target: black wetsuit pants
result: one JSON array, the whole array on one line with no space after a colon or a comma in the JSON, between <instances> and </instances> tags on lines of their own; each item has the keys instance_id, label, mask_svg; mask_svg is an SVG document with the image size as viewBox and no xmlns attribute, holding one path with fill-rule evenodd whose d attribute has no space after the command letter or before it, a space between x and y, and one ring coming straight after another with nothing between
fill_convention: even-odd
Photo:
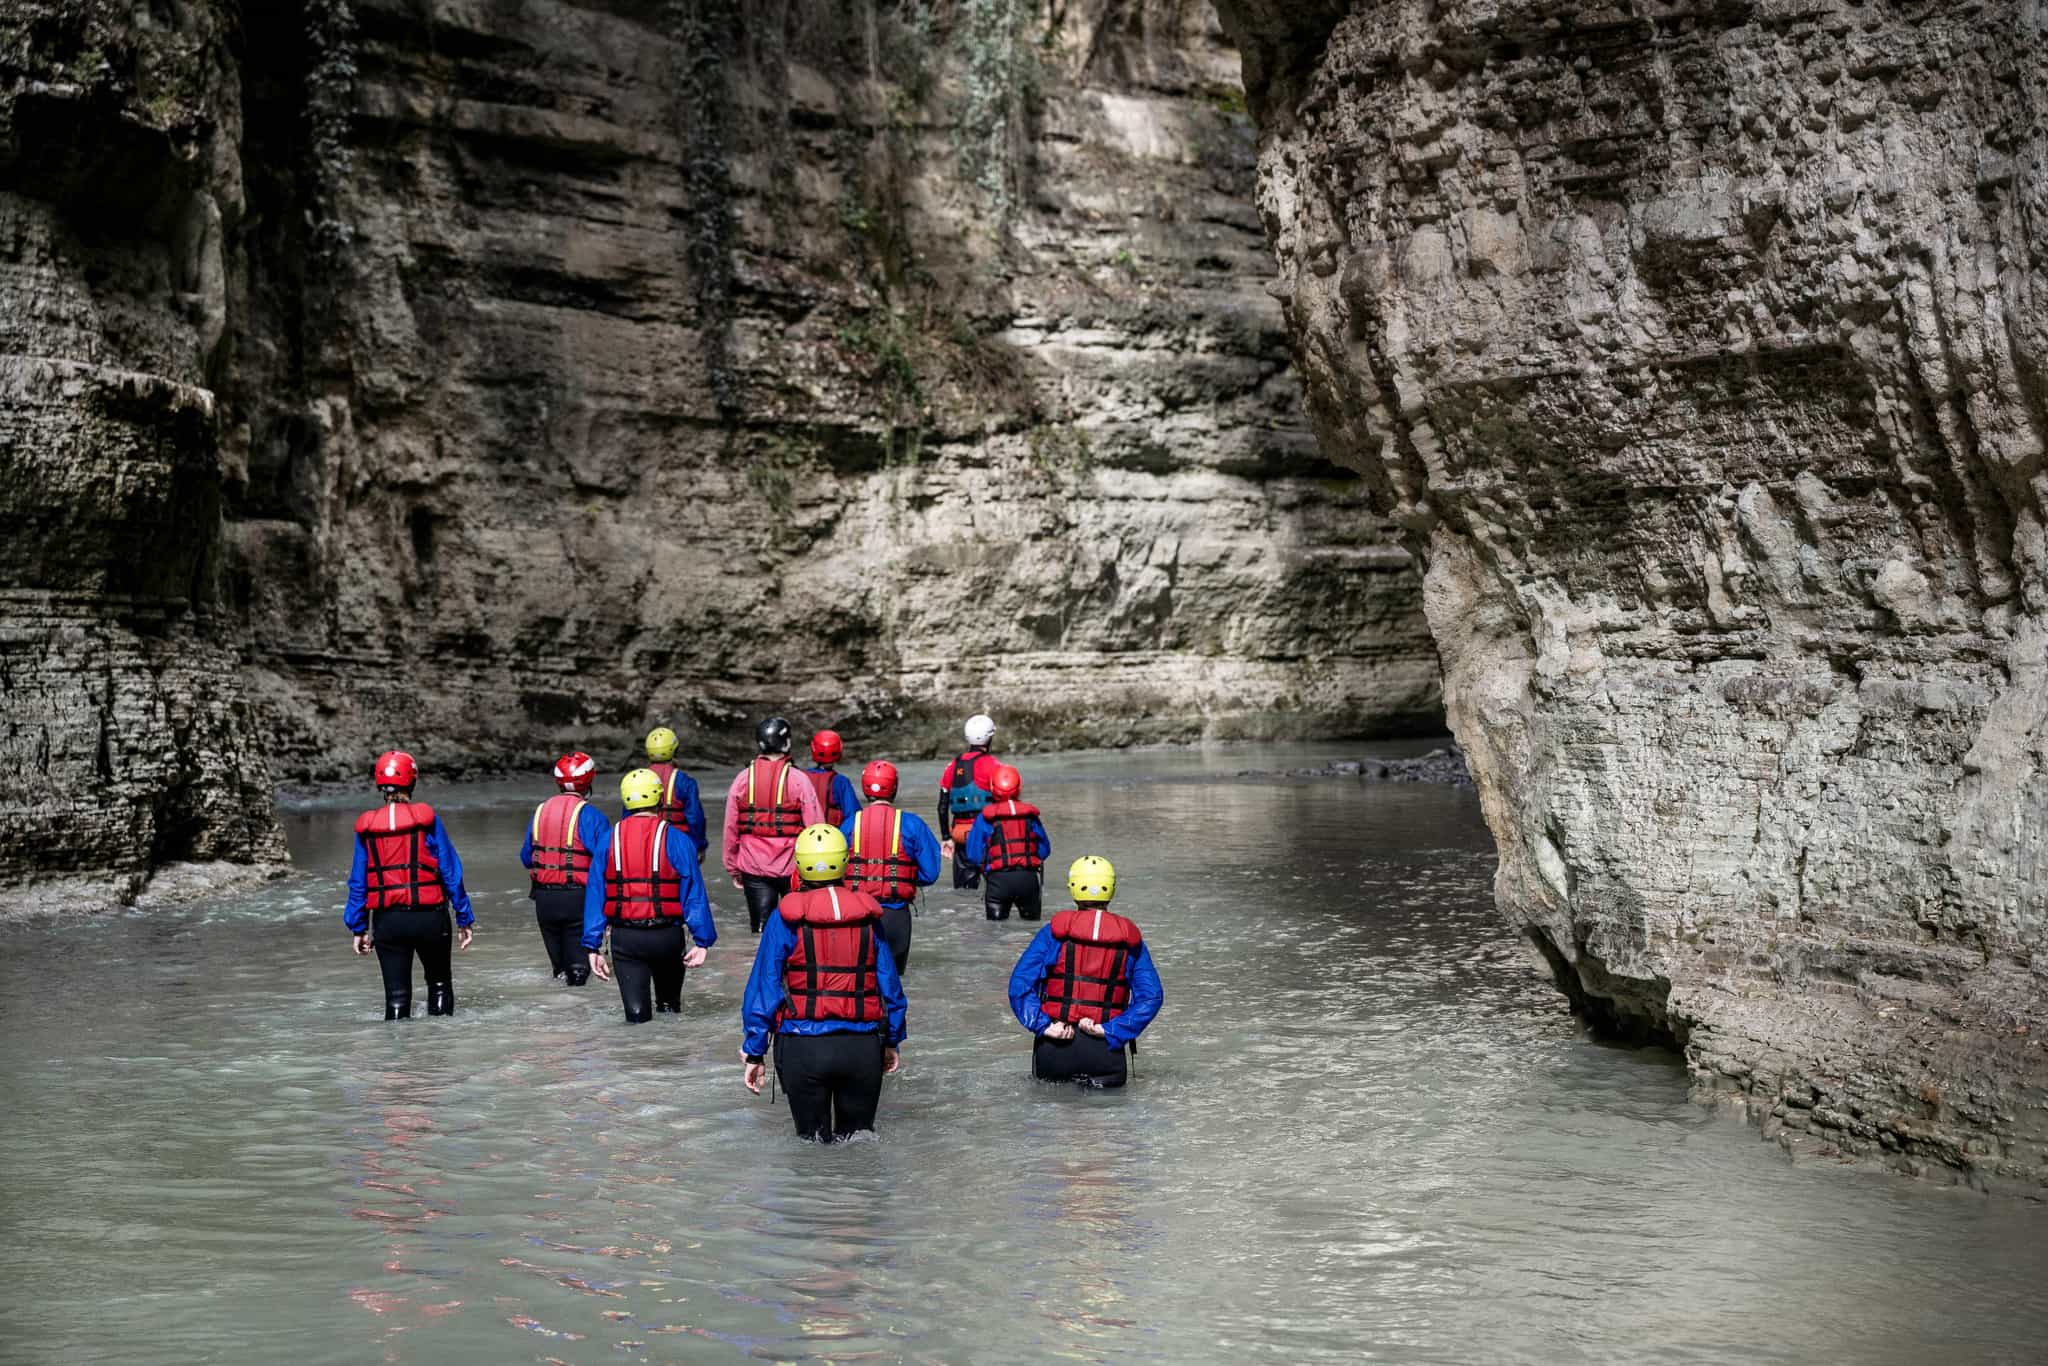
<instances>
[{"instance_id":1,"label":"black wetsuit pants","mask_svg":"<svg viewBox=\"0 0 2048 1366\"><path fill-rule=\"evenodd\" d=\"M581 946L585 892L583 887L567 885L556 887L536 887L533 891L538 925L554 976L564 978L567 986L584 985L589 976L588 956Z\"/></svg>"},{"instance_id":2,"label":"black wetsuit pants","mask_svg":"<svg viewBox=\"0 0 2048 1366\"><path fill-rule=\"evenodd\" d=\"M880 928L881 936L888 947L899 974L907 968L910 952L913 924L913 914L911 904L891 905L884 903Z\"/></svg>"},{"instance_id":3,"label":"black wetsuit pants","mask_svg":"<svg viewBox=\"0 0 2048 1366\"><path fill-rule=\"evenodd\" d=\"M741 873L741 880L748 911L751 932L758 934L769 917L775 914L781 898L789 892L789 877L770 877L749 873Z\"/></svg>"},{"instance_id":4,"label":"black wetsuit pants","mask_svg":"<svg viewBox=\"0 0 2048 1366\"><path fill-rule=\"evenodd\" d=\"M1020 919L1035 922L1041 919L1041 878L1039 870L1026 868L1008 868L986 872L984 890L985 915L988 920L1006 920L1014 907Z\"/></svg>"},{"instance_id":5,"label":"black wetsuit pants","mask_svg":"<svg viewBox=\"0 0 2048 1366\"><path fill-rule=\"evenodd\" d=\"M642 925L614 921L611 925L611 966L618 985L628 1024L647 1023L657 1010L666 1013L679 1012L685 970L683 962L685 930L680 918Z\"/></svg>"},{"instance_id":6,"label":"black wetsuit pants","mask_svg":"<svg viewBox=\"0 0 2048 1366\"><path fill-rule=\"evenodd\" d=\"M953 887L957 890L971 890L980 887L982 871L979 866L966 861L964 855L968 832L972 829L973 817L962 820L954 820L950 824L954 845L952 860Z\"/></svg>"},{"instance_id":7,"label":"black wetsuit pants","mask_svg":"<svg viewBox=\"0 0 2048 1366\"><path fill-rule=\"evenodd\" d=\"M776 1075L787 1098L798 1135L806 1139L830 1141L873 1128L883 1078L883 1038L878 1032L837 1032L818 1035L777 1034L775 1042Z\"/></svg>"},{"instance_id":8,"label":"black wetsuit pants","mask_svg":"<svg viewBox=\"0 0 2048 1366\"><path fill-rule=\"evenodd\" d=\"M451 961L453 938L449 911L444 907L386 909L375 911L372 926L373 945L384 981L386 1020L411 1018L413 957L417 954L426 980L429 1015L452 1015L454 1004Z\"/></svg>"},{"instance_id":9,"label":"black wetsuit pants","mask_svg":"<svg viewBox=\"0 0 2048 1366\"><path fill-rule=\"evenodd\" d=\"M1056 1041L1041 1035L1035 1040L1033 1050L1033 1074L1037 1079L1049 1081L1071 1081L1102 1088L1122 1087L1127 1081L1127 1051L1121 1047L1113 1047L1102 1039L1077 1031L1072 1040Z\"/></svg>"}]
</instances>

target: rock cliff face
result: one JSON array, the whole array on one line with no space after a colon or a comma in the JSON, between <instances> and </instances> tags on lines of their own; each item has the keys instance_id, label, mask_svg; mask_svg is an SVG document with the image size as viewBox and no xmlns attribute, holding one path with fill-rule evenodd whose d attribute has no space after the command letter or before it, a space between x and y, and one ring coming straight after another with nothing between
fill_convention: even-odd
<instances>
[{"instance_id":1,"label":"rock cliff face","mask_svg":"<svg viewBox=\"0 0 2048 1366\"><path fill-rule=\"evenodd\" d=\"M654 720L680 724L698 756L733 749L765 709L844 729L855 750L931 753L973 709L1001 715L1005 746L1416 729L1441 717L1436 665L1410 560L1352 472L1321 460L1304 423L1251 193L1255 150L1231 51L1207 6L1186 0L525 0L289 0L281 4L0 1L6 461L5 758L21 774L0 881L116 870L126 893L165 858L271 858L270 779L352 778L387 744L416 749L432 774L537 763L573 742L618 762Z\"/></svg>"},{"instance_id":2,"label":"rock cliff face","mask_svg":"<svg viewBox=\"0 0 2048 1366\"><path fill-rule=\"evenodd\" d=\"M140 31L108 6L1 3L8 80L0 91L0 517L0 768L9 776L0 803L0 887L39 881L23 904L78 906L134 897L155 867L168 862L263 862L284 856L271 808L271 789L214 591L221 507L215 381L225 326L225 241L240 213L236 76L209 16Z\"/></svg>"},{"instance_id":3,"label":"rock cliff face","mask_svg":"<svg viewBox=\"0 0 2048 1366\"><path fill-rule=\"evenodd\" d=\"M1260 197L1323 450L1363 471L1422 559L1449 707L1503 854L1497 894L1575 1002L1607 1028L1682 1041L1699 1087L1741 1097L1772 1133L1986 1182L2048 1180L2048 1113L2038 960L2048 908L2048 538L2048 37L2041 5L1777 0L1594 4L1562 0L1399 0L1315 5L1233 0L1223 6L1262 128Z\"/></svg>"},{"instance_id":4,"label":"rock cliff face","mask_svg":"<svg viewBox=\"0 0 2048 1366\"><path fill-rule=\"evenodd\" d=\"M231 431L230 576L278 766L289 776L351 775L381 745L409 739L440 768L533 761L572 741L620 756L655 719L678 720L697 749L731 747L767 709L844 729L855 746L929 752L973 709L999 713L1009 746L1418 728L1440 715L1435 666L1413 569L1353 475L1319 459L1302 416L1251 194L1254 150L1230 52L1205 5L1117 0L1091 4L565 3L492 6L357 0L351 25L307 37L298 19L248 20L252 68L343 72L347 86L252 85L249 162L305 168L297 104L344 108L343 141L291 181L251 173L251 200L296 238L256 253L251 333L290 341L246 359ZM314 203L312 228L272 203Z\"/></svg>"}]
</instances>

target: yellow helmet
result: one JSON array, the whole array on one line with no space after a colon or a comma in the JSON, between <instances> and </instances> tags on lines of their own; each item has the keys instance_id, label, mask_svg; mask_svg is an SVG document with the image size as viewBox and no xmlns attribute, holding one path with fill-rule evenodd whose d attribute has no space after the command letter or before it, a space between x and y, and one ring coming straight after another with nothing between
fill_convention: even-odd
<instances>
[{"instance_id":1,"label":"yellow helmet","mask_svg":"<svg viewBox=\"0 0 2048 1366\"><path fill-rule=\"evenodd\" d=\"M1100 856L1088 855L1078 859L1069 867L1068 886L1071 895L1078 901L1107 903L1113 899L1116 881L1115 870L1109 860Z\"/></svg>"},{"instance_id":2,"label":"yellow helmet","mask_svg":"<svg viewBox=\"0 0 2048 1366\"><path fill-rule=\"evenodd\" d=\"M649 769L641 768L629 772L621 779L620 792L623 805L629 811L647 810L658 805L663 797L663 783L660 777Z\"/></svg>"},{"instance_id":3,"label":"yellow helmet","mask_svg":"<svg viewBox=\"0 0 2048 1366\"><path fill-rule=\"evenodd\" d=\"M646 753L650 761L665 762L672 760L678 745L677 735L670 727L662 726L651 730L646 737L645 744Z\"/></svg>"},{"instance_id":4,"label":"yellow helmet","mask_svg":"<svg viewBox=\"0 0 2048 1366\"><path fill-rule=\"evenodd\" d=\"M798 836L795 843L795 865L804 882L829 882L842 877L848 859L848 845L844 833L830 824L819 823L805 828Z\"/></svg>"}]
</instances>

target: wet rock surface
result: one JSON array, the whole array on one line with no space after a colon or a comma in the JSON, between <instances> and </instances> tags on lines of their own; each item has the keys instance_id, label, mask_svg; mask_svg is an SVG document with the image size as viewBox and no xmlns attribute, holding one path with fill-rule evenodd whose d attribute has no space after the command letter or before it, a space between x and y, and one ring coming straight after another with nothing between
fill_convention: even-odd
<instances>
[{"instance_id":1,"label":"wet rock surface","mask_svg":"<svg viewBox=\"0 0 2048 1366\"><path fill-rule=\"evenodd\" d=\"M215 392L225 307L222 228L241 211L233 151L238 119L235 72L221 60L221 32L202 9L142 34L106 5L0 5L9 45L0 101L0 445L0 767L8 773L0 813L0 908L82 909L133 899L165 862L281 860L268 774L217 590L221 472Z\"/></svg>"},{"instance_id":2,"label":"wet rock surface","mask_svg":"<svg viewBox=\"0 0 2048 1366\"><path fill-rule=\"evenodd\" d=\"M1611 1032L1683 1042L1698 1086L1745 1106L1781 1138L1987 1185L2048 1180L2048 1057L2042 1054L2039 955L2048 907L2048 561L2043 454L2048 438L2048 61L2038 5L1760 2L1229 4L1262 137L1260 198L1323 451L1363 471L1426 565L1426 605L1446 671L1447 704L1502 852L1497 897L1583 1012Z\"/></svg>"},{"instance_id":3,"label":"wet rock surface","mask_svg":"<svg viewBox=\"0 0 2048 1366\"><path fill-rule=\"evenodd\" d=\"M1302 413L1251 194L1255 152L1230 50L1206 7L1176 4L535 3L513 7L358 0L349 34L345 170L321 204L345 242L316 273L283 241L253 259L250 330L293 343L245 356L233 418L227 569L280 775L299 780L353 776L380 745L407 738L440 773L536 762L574 742L614 769L653 722L677 724L690 751L730 757L764 711L841 729L857 752L935 753L973 710L1000 715L1008 748L1287 735L1318 724L1349 734L1430 729L1440 701L1416 574L1354 474L1319 458ZM250 15L250 50L308 59L296 29ZM262 129L291 128L296 87L251 85ZM251 196L290 201L308 186L257 175ZM251 162L291 164L265 132L251 132Z\"/></svg>"},{"instance_id":4,"label":"wet rock surface","mask_svg":"<svg viewBox=\"0 0 2048 1366\"><path fill-rule=\"evenodd\" d=\"M1331 759L1320 765L1279 769L1241 769L1235 775L1240 778L1287 777L1298 778L1334 778L1358 781L1425 782L1472 787L1473 781L1461 749L1454 743L1418 756L1393 758L1375 757Z\"/></svg>"}]
</instances>

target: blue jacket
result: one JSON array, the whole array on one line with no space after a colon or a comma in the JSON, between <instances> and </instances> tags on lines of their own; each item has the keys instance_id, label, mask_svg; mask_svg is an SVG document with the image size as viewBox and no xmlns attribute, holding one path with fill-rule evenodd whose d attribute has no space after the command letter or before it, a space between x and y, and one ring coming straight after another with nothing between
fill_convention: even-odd
<instances>
[{"instance_id":1,"label":"blue jacket","mask_svg":"<svg viewBox=\"0 0 2048 1366\"><path fill-rule=\"evenodd\" d=\"M679 880L677 897L692 943L707 948L715 944L717 935L704 883L697 867L694 843L686 833L669 824L665 831L665 853ZM597 952L602 946L607 923L604 913L605 881L615 827L608 827L592 846L592 863L585 891L582 944L586 951Z\"/></svg>"},{"instance_id":2,"label":"blue jacket","mask_svg":"<svg viewBox=\"0 0 2048 1366\"><path fill-rule=\"evenodd\" d=\"M850 817L863 808L855 786L845 774L834 771L831 786L831 799L824 804L829 808L835 806ZM822 767L813 767L803 771L813 774L827 771Z\"/></svg>"},{"instance_id":3,"label":"blue jacket","mask_svg":"<svg viewBox=\"0 0 2048 1366\"><path fill-rule=\"evenodd\" d=\"M467 927L473 925L474 917L464 882L464 872L460 859L437 814L426 840L438 865L440 878L454 909L458 926ZM347 929L354 934L366 933L369 928L369 916L366 908L367 874L365 846L361 836L355 838L344 918Z\"/></svg>"},{"instance_id":4,"label":"blue jacket","mask_svg":"<svg viewBox=\"0 0 2048 1366\"><path fill-rule=\"evenodd\" d=\"M785 963L796 942L796 933L780 914L770 914L762 929L756 956L742 999L743 1051L748 1056L768 1054L771 1032L807 1036L838 1032L872 1033L884 1026L874 1022L822 1021L787 1019L776 1029L773 1018L786 999L783 981ZM877 924L875 928L877 982L888 1013L883 1040L893 1048L906 1038L907 1002L893 958Z\"/></svg>"},{"instance_id":5,"label":"blue jacket","mask_svg":"<svg viewBox=\"0 0 2048 1366\"><path fill-rule=\"evenodd\" d=\"M902 835L904 847L917 862L916 882L921 887L937 882L942 864L941 844L928 825L914 812L903 808ZM849 814L840 829L851 845L859 813ZM905 901L887 901L876 898L884 907L898 907L909 903Z\"/></svg>"},{"instance_id":6,"label":"blue jacket","mask_svg":"<svg viewBox=\"0 0 2048 1366\"><path fill-rule=\"evenodd\" d=\"M993 834L993 824L984 816L977 816L967 838L963 853L966 862L976 866L985 866L988 843ZM1037 850L1041 860L1049 857L1051 849L1049 837L1041 821L1034 816L1030 822L1030 827L1036 837Z\"/></svg>"},{"instance_id":7,"label":"blue jacket","mask_svg":"<svg viewBox=\"0 0 2048 1366\"><path fill-rule=\"evenodd\" d=\"M684 821L688 836L695 846L697 862L701 863L708 846L708 824L701 802L699 786L694 778L678 768L673 772L673 792L684 810Z\"/></svg>"},{"instance_id":8,"label":"blue jacket","mask_svg":"<svg viewBox=\"0 0 2048 1366\"><path fill-rule=\"evenodd\" d=\"M608 834L611 828L611 822L596 804L585 799L585 804L578 814L576 830L578 841L584 849L593 851L593 866L598 842ZM522 865L530 869L533 865L533 821L530 814L527 820L520 858Z\"/></svg>"},{"instance_id":9,"label":"blue jacket","mask_svg":"<svg viewBox=\"0 0 2048 1366\"><path fill-rule=\"evenodd\" d=\"M1057 958L1060 946L1049 925L1040 928L1023 953L1010 977L1009 996L1015 1018L1028 1030L1038 1035L1054 1021L1041 1009L1040 995L1045 979ZM1155 1017L1163 1004L1163 987L1149 954L1149 946L1143 943L1129 960L1127 970L1131 993L1129 1005L1123 1013L1103 1024L1104 1038L1114 1048L1133 1042Z\"/></svg>"}]
</instances>

